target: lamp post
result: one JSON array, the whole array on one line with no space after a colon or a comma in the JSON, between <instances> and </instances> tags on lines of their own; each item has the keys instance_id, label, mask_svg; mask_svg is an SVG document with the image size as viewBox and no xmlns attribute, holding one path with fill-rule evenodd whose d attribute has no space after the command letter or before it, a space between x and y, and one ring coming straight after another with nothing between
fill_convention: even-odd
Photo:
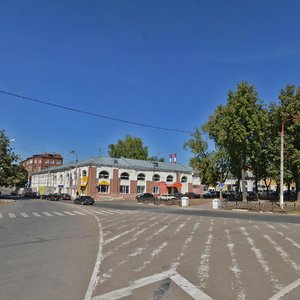
<instances>
[{"instance_id":1,"label":"lamp post","mask_svg":"<svg viewBox=\"0 0 300 300\"><path fill-rule=\"evenodd\" d=\"M283 118L282 122L281 131L281 143L280 162L280 204L281 208L283 208L284 200L283 187L284 189L284 130L285 122L291 120L295 119L300 118L300 116L291 116L287 115L287 117Z\"/></svg>"},{"instance_id":2,"label":"lamp post","mask_svg":"<svg viewBox=\"0 0 300 300\"><path fill-rule=\"evenodd\" d=\"M77 192L78 190L78 173L77 175L78 171L77 173L78 165L78 153L74 150L70 151L71 154L75 154L76 159L75 166L76 179L75 184L76 190ZM76 191L74 197L75 196L76 198Z\"/></svg>"}]
</instances>

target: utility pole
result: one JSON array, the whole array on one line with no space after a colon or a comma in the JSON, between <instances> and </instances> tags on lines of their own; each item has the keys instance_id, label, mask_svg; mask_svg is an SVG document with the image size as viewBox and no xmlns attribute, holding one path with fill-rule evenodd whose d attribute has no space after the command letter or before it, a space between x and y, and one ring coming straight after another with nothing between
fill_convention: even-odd
<instances>
[{"instance_id":1,"label":"utility pole","mask_svg":"<svg viewBox=\"0 0 300 300\"><path fill-rule=\"evenodd\" d=\"M75 197L77 196L76 194L78 191L78 171L77 173L78 167L78 153L74 150L70 151L71 154L75 154L76 159L75 164L75 168L76 180L74 180L75 182L76 191L75 193Z\"/></svg>"},{"instance_id":2,"label":"utility pole","mask_svg":"<svg viewBox=\"0 0 300 300\"><path fill-rule=\"evenodd\" d=\"M300 116L292 116L288 117L288 115L286 116L289 118L284 117L282 121L281 134L281 143L280 162L280 204L281 208L283 208L284 202L284 195L283 191L284 185L284 130L285 122L291 120L300 118Z\"/></svg>"}]
</instances>

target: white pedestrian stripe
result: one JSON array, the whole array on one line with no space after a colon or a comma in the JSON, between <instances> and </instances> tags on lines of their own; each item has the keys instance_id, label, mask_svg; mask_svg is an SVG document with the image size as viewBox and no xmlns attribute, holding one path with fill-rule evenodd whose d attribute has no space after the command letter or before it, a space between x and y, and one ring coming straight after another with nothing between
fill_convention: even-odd
<instances>
[{"instance_id":1,"label":"white pedestrian stripe","mask_svg":"<svg viewBox=\"0 0 300 300\"><path fill-rule=\"evenodd\" d=\"M273 291L276 292L280 291L283 287L282 286L271 270L267 262L264 258L260 249L257 248L254 242L254 241L249 235L245 228L246 227L240 227L240 229L243 234L246 238L248 242L251 246L251 248L250 248L254 253L257 259L257 261L261 266L265 272L268 276L273 286Z\"/></svg>"},{"instance_id":2,"label":"white pedestrian stripe","mask_svg":"<svg viewBox=\"0 0 300 300\"><path fill-rule=\"evenodd\" d=\"M9 217L12 218L16 218L16 215L13 213L8 213Z\"/></svg>"},{"instance_id":3,"label":"white pedestrian stripe","mask_svg":"<svg viewBox=\"0 0 300 300\"><path fill-rule=\"evenodd\" d=\"M41 213L47 216L52 217L53 215L47 212L43 212Z\"/></svg>"},{"instance_id":4,"label":"white pedestrian stripe","mask_svg":"<svg viewBox=\"0 0 300 300\"><path fill-rule=\"evenodd\" d=\"M72 211L75 213L79 215L85 215L87 214L77 211Z\"/></svg>"},{"instance_id":5,"label":"white pedestrian stripe","mask_svg":"<svg viewBox=\"0 0 300 300\"><path fill-rule=\"evenodd\" d=\"M68 215L74 216L76 214L66 211L63 212Z\"/></svg>"},{"instance_id":6,"label":"white pedestrian stripe","mask_svg":"<svg viewBox=\"0 0 300 300\"><path fill-rule=\"evenodd\" d=\"M53 211L53 214L55 214L59 216L63 216L65 215L59 212Z\"/></svg>"},{"instance_id":7,"label":"white pedestrian stripe","mask_svg":"<svg viewBox=\"0 0 300 300\"><path fill-rule=\"evenodd\" d=\"M30 216L24 212L23 212L19 214L22 215L20 216L27 218Z\"/></svg>"},{"instance_id":8,"label":"white pedestrian stripe","mask_svg":"<svg viewBox=\"0 0 300 300\"><path fill-rule=\"evenodd\" d=\"M36 212L32 212L32 214L36 217L43 217L38 213Z\"/></svg>"},{"instance_id":9,"label":"white pedestrian stripe","mask_svg":"<svg viewBox=\"0 0 300 300\"><path fill-rule=\"evenodd\" d=\"M238 300L242 300L246 299L246 295L244 290L243 289L241 279L241 271L237 260L236 255L234 251L234 245L231 238L230 231L231 230L226 229L225 232L227 239L227 246L229 250L231 258L231 266L229 267L232 272L233 272L235 279L236 280L232 282L232 286L236 286L237 294L237 298Z\"/></svg>"},{"instance_id":10,"label":"white pedestrian stripe","mask_svg":"<svg viewBox=\"0 0 300 300\"><path fill-rule=\"evenodd\" d=\"M138 289L143 287L163 280L169 278L174 282L189 295L191 299L200 300L211 300L213 299L199 289L190 282L188 280L172 269L167 271L147 277L139 279L131 283L130 286L113 291L103 295L99 295L92 298L92 300L114 300L121 299L127 296L130 296L135 289Z\"/></svg>"}]
</instances>

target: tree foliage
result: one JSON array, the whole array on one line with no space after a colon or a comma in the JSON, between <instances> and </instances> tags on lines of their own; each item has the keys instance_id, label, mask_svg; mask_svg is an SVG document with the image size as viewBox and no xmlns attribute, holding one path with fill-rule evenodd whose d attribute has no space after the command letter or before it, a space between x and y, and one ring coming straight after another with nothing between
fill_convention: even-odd
<instances>
[{"instance_id":1,"label":"tree foliage","mask_svg":"<svg viewBox=\"0 0 300 300\"><path fill-rule=\"evenodd\" d=\"M27 181L27 171L21 166L16 163L19 158L12 150L10 146L10 141L3 129L0 133L0 186L17 186Z\"/></svg>"},{"instance_id":2,"label":"tree foliage","mask_svg":"<svg viewBox=\"0 0 300 300\"><path fill-rule=\"evenodd\" d=\"M117 143L115 144L111 144L107 147L109 148L108 153L110 157L118 158L122 157L135 159L146 160L148 159L148 147L144 146L143 142L140 138L129 136L131 135L126 135L124 139L119 139Z\"/></svg>"},{"instance_id":3,"label":"tree foliage","mask_svg":"<svg viewBox=\"0 0 300 300\"><path fill-rule=\"evenodd\" d=\"M226 105L220 105L201 128L214 142L217 150L209 153L201 140L200 129L196 130L191 140L185 143L184 147L190 149L194 156L190 161L191 166L201 173L203 183L215 184L216 180L222 182L220 171L220 159L217 163L219 155L224 158L227 165L226 170L233 174L238 180L242 179L243 198L245 201L245 171L250 169L255 175L256 181L263 180L268 189L271 178L279 183L280 147L280 130L283 122L285 126L285 148L284 162L285 168L284 178L287 185L295 181L298 193L298 199L300 199L300 89L292 85L288 85L280 92L278 104L272 103L267 107L263 106L254 87L245 82L241 82L237 87L237 91L229 91Z\"/></svg>"}]
</instances>

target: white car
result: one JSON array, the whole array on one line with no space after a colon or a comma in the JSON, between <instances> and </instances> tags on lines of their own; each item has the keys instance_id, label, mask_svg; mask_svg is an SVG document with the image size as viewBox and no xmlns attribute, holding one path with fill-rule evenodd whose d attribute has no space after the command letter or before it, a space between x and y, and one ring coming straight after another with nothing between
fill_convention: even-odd
<instances>
[{"instance_id":1,"label":"white car","mask_svg":"<svg viewBox=\"0 0 300 300\"><path fill-rule=\"evenodd\" d=\"M173 195L169 194L163 194L165 195L161 195L160 198L162 200L174 200L177 198Z\"/></svg>"}]
</instances>

